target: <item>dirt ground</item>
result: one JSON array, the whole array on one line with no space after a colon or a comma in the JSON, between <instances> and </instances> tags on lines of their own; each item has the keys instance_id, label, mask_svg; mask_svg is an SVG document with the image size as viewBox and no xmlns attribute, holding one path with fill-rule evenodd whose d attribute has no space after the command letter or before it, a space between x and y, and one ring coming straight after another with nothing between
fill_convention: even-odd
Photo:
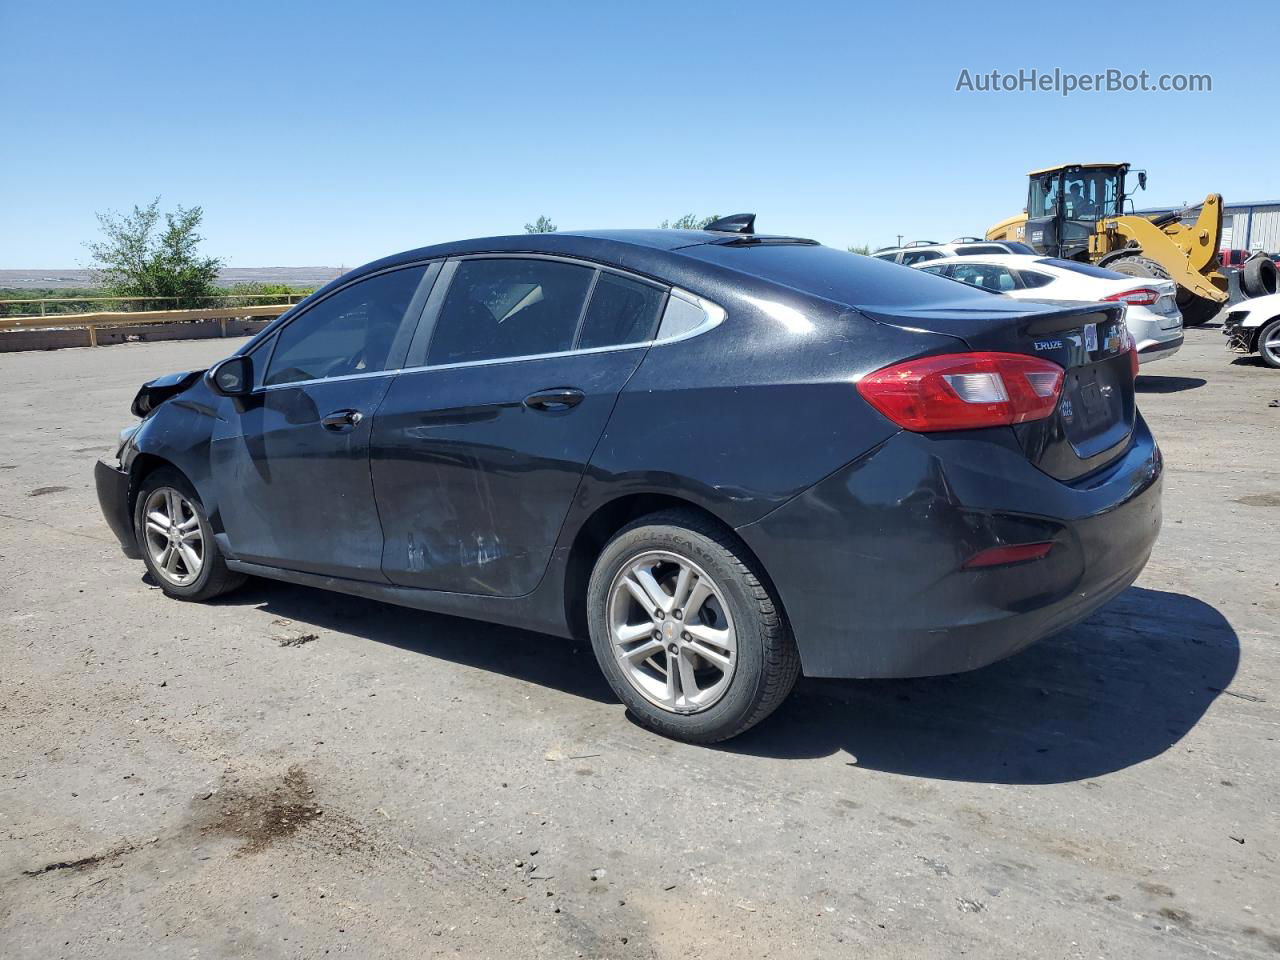
<instances>
[{"instance_id":1,"label":"dirt ground","mask_svg":"<svg viewBox=\"0 0 1280 960\"><path fill-rule=\"evenodd\" d=\"M1280 373L1227 354L1218 328L1190 330L1186 347L1140 380L1140 403L1167 455L1165 528L1139 584L1082 625L994 666L961 677L891 682L802 681L791 701L760 728L716 750L664 741L629 722L585 649L567 641L261 581L208 607L168 601L118 549L98 512L90 468L111 447L137 384L153 375L210 363L231 345L205 340L0 356L0 844L0 957L377 957L614 958L1266 957L1280 955L1280 655Z\"/></svg>"}]
</instances>

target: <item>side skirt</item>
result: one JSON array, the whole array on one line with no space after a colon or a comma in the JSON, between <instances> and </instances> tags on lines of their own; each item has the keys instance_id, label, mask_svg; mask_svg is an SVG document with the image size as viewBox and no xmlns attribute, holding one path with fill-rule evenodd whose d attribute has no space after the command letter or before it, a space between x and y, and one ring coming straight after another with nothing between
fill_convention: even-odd
<instances>
[{"instance_id":1,"label":"side skirt","mask_svg":"<svg viewBox=\"0 0 1280 960\"><path fill-rule=\"evenodd\" d=\"M228 569L249 575L356 596L420 610L495 623L516 628L546 633L568 638L571 634L566 624L538 616L537 604L533 599L538 592L527 597L507 598L445 592L362 581L303 572L227 558Z\"/></svg>"}]
</instances>

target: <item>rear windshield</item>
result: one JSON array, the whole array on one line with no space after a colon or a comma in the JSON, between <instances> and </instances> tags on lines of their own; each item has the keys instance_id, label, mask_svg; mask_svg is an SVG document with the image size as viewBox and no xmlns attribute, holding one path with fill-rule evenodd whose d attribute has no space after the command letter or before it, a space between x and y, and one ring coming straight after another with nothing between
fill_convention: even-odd
<instances>
[{"instance_id":1,"label":"rear windshield","mask_svg":"<svg viewBox=\"0 0 1280 960\"><path fill-rule=\"evenodd\" d=\"M1037 262L1096 278L1109 279L1123 279L1126 275L1081 262L1054 258L1042 258Z\"/></svg>"},{"instance_id":2,"label":"rear windshield","mask_svg":"<svg viewBox=\"0 0 1280 960\"><path fill-rule=\"evenodd\" d=\"M730 247L713 243L683 249L680 253L729 269L740 271L813 295L856 307L869 306L887 307L970 302L978 309L990 306L992 293L919 270L818 245L769 245Z\"/></svg>"}]
</instances>

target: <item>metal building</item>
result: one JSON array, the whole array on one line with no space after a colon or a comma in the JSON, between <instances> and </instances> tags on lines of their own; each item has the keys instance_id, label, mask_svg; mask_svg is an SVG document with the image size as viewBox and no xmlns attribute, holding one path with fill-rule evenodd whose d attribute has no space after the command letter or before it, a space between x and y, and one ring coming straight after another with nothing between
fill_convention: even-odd
<instances>
[{"instance_id":1,"label":"metal building","mask_svg":"<svg viewBox=\"0 0 1280 960\"><path fill-rule=\"evenodd\" d=\"M1280 200L1255 202L1223 202L1223 234L1221 245L1223 249L1233 248L1253 251L1280 252ZM1140 215L1154 215L1182 208L1163 207L1138 210ZM1198 211L1196 207L1186 219L1193 220Z\"/></svg>"}]
</instances>

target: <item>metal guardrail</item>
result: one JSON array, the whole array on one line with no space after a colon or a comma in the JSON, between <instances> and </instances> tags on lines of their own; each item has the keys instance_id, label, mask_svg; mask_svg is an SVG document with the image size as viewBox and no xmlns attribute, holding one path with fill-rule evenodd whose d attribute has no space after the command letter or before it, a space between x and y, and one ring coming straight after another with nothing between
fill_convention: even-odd
<instances>
[{"instance_id":1,"label":"metal guardrail","mask_svg":"<svg viewBox=\"0 0 1280 960\"><path fill-rule=\"evenodd\" d=\"M97 346L97 332L99 328L124 327L151 324L217 320L221 321L221 334L226 336L226 320L233 319L279 316L293 307L292 303L157 311L125 311L51 315L43 317L31 316L0 317L0 336L7 332L65 329L84 329L88 331L90 346Z\"/></svg>"},{"instance_id":2,"label":"metal guardrail","mask_svg":"<svg viewBox=\"0 0 1280 960\"><path fill-rule=\"evenodd\" d=\"M0 319L25 316L61 316L55 313L49 313L47 304L78 304L102 303L149 304L177 303L187 300L226 302L235 300L246 301L270 300L272 305L278 304L282 294L226 294L205 296L194 298L166 297L60 297L0 299ZM304 293L283 295L287 305L295 304L310 294ZM32 313L10 313L11 307L32 307ZM38 313L33 309L38 305Z\"/></svg>"}]
</instances>

